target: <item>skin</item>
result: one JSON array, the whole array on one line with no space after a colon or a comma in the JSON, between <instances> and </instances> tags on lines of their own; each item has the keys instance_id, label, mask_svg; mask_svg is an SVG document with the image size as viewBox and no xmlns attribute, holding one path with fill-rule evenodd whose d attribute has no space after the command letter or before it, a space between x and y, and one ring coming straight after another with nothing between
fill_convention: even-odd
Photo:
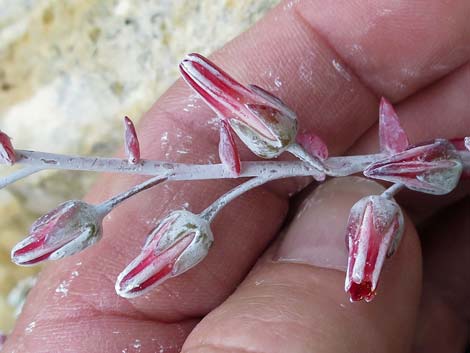
<instances>
[{"instance_id":1,"label":"skin","mask_svg":"<svg viewBox=\"0 0 470 353\"><path fill-rule=\"evenodd\" d=\"M344 272L300 264L272 261L277 251L279 231L289 210L288 194L306 185L306 179L275 182L247 193L221 212L213 226L216 241L208 257L197 267L142 297L128 301L116 296L113 283L118 274L137 254L152 225L145 221L160 218L186 201L196 213L238 182L233 180L171 184L150 190L123 204L105 219L103 241L83 253L46 266L2 352L42 353L67 352L313 352L463 352L467 340L469 312L465 301L469 294L469 214L468 184L463 183L452 195L440 198L406 192L399 198L409 211L404 238L397 253L386 263L377 298L370 304L360 303L350 304L343 290ZM273 91L297 112L301 130L313 129L326 141L332 155L377 151L378 99L383 95L393 102L412 143L439 137L470 136L468 91L470 87L470 23L468 19L470 4L467 0L441 1L312 1L283 2L253 28L231 42L210 58L243 83L254 83ZM210 154L216 153L218 134L205 123L214 115L201 103L189 114L183 111L191 91L179 80L146 114L138 129L143 158L169 159L182 162L206 162ZM87 201L98 202L139 182L142 178L104 175L87 197ZM346 222L349 205L361 196L357 191L335 193L338 184L325 185L333 196L327 209ZM176 133L193 136L192 153L182 155L159 143L164 131L169 131L170 142L178 144ZM299 219L314 233L323 225L344 242L344 225L339 222L324 224L307 212ZM59 283L69 279L73 271L80 273L69 282L67 296L55 291ZM241 160L254 160L253 156L241 147ZM283 83L279 88L275 87L269 71Z\"/></svg>"}]
</instances>

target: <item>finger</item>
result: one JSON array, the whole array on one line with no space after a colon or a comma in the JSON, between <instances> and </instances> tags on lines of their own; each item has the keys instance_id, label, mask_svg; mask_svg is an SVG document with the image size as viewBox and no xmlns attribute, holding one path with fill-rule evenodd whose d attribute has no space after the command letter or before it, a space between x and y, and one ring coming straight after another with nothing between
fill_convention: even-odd
<instances>
[{"instance_id":1,"label":"finger","mask_svg":"<svg viewBox=\"0 0 470 353\"><path fill-rule=\"evenodd\" d=\"M468 99L468 91L470 87L470 63L467 63L444 78L395 106L400 122L410 139L410 143L414 144L438 138L448 138L448 139L470 135L470 123L468 117L470 109L470 103ZM367 153L378 150L378 124L376 123L356 143L349 153Z\"/></svg>"},{"instance_id":2,"label":"finger","mask_svg":"<svg viewBox=\"0 0 470 353\"><path fill-rule=\"evenodd\" d=\"M402 243L398 251L385 266L380 285L379 293L372 303L350 303L343 290L346 251L344 241L347 215L352 204L363 196L380 192L382 188L375 183L356 178L343 178L328 182L318 188L306 202L296 218L288 228L276 255L270 250L228 300L202 320L188 338L183 347L183 353L216 352L323 352L381 352L406 353L410 350L420 293L420 250L416 234L412 225L408 224Z\"/></svg>"},{"instance_id":3,"label":"finger","mask_svg":"<svg viewBox=\"0 0 470 353\"><path fill-rule=\"evenodd\" d=\"M80 303L78 310L86 316L91 312L98 312L102 315L125 315L144 314L147 318L172 321L201 315L217 305L237 284L280 225L286 209L285 195L299 185L291 184L283 190L284 200L276 194L260 190L239 200L231 210L221 215L214 228L215 234L222 234L208 258L201 266L145 298L128 303L115 297L112 283L117 274L132 257L138 253L141 241L152 225L146 222L159 218L168 209L179 208L187 202L195 212L199 210L233 184L226 182L180 184L157 189L130 201L107 220L105 239L101 244L85 253L47 270L17 329L19 335L33 317L39 317L45 313L55 313L59 322L64 313L57 310L58 304L49 304L47 298L53 294L55 289L74 269L75 261L81 261L83 274L70 285L70 296L61 300L60 307L73 307ZM232 43L214 57L224 67L231 67L235 76L245 82L251 82L272 88L298 112L302 129L314 128L333 146L332 151L339 154L353 142L376 118L376 99L345 66L343 62L311 27L312 23L299 16L303 11L284 3L253 29ZM190 92L179 83L166 94L147 115L140 127L143 157L148 158L201 162L214 161L217 146L215 133L208 130L207 118L209 113L198 100L186 100ZM105 179L94 190L92 200L100 200L138 181L134 178ZM244 225L243 233L231 226L236 221Z\"/></svg>"},{"instance_id":4,"label":"finger","mask_svg":"<svg viewBox=\"0 0 470 353\"><path fill-rule=\"evenodd\" d=\"M53 352L66 340L75 352L93 350L103 342L115 342L114 331L120 332L120 341L108 348L113 351L125 342L130 350L136 338L140 340L142 353L156 351L160 343L176 338L173 347L165 346L167 352L178 351L181 338L189 332L194 319L205 314L220 303L233 290L280 227L287 209L287 194L300 186L293 183L283 189L281 184L277 191L255 190L235 201L228 210L221 213L212 228L217 239L207 259L192 271L158 288L146 296L130 301L119 298L114 291L114 281L118 274L139 252L145 236L159 218L169 210L185 206L196 212L200 211L219 195L236 184L232 181L176 183L158 187L130 200L106 218L104 238L98 245L78 255L45 269L37 286L32 292L5 350L22 344L24 352L33 351L38 344L44 351ZM341 153L375 120L375 98L354 78L338 74L331 62L336 56L297 17L293 11L284 11L281 7L241 38L229 45L214 57L225 68L240 69L233 74L244 82L263 83L263 72L267 68L284 83L278 89L283 98L302 96L306 101L295 98L289 99L299 111L299 119L309 128L316 124L321 125L322 134L331 140L338 135L341 142L335 145L334 151ZM191 95L189 90L180 81L167 92L147 114L138 128L142 157L179 162L214 163L217 151L217 137L208 121L214 115ZM101 201L139 181L140 178L105 176L87 197L92 202ZM335 106L328 122L322 122L319 110L314 119L311 115L320 99ZM287 79L293 74L311 77L294 83ZM83 339L81 326L96 334ZM46 343L41 340L46 332L55 332ZM182 326L165 326L163 322L178 322ZM35 334L25 334L33 322ZM351 129L351 116L355 121L356 129ZM77 319L81 324L75 325L69 318ZM316 99L310 100L313 86ZM297 40L288 40L293 35ZM264 76L264 80L275 80ZM259 61L265 65L262 70ZM127 330L121 329L127 323Z\"/></svg>"},{"instance_id":5,"label":"finger","mask_svg":"<svg viewBox=\"0 0 470 353\"><path fill-rule=\"evenodd\" d=\"M300 186L295 184L275 190L259 189L241 197L220 214L213 226L216 241L207 259L193 270L143 297L130 301L118 298L114 292L114 282L117 275L139 252L145 236L159 218L169 210L181 208L184 204L195 212L199 212L224 191L235 185L234 181L171 183L139 195L116 210L106 220L104 238L98 245L81 254L46 269L18 325L18 335L36 317L55 315L59 318L64 314L57 308L75 307L85 317L97 312L109 316L121 315L173 322L204 315L223 300L231 293L278 230L287 211L287 195ZM321 121L321 135L338 140L333 149L339 153L347 148L375 119L375 97L362 87L357 78L341 76L330 63L337 57L292 11L284 11L282 6L252 30L214 57L225 68L234 68L234 74L244 82L260 83L260 75L268 68L285 83L278 89L298 108L299 118L306 128ZM142 157L185 162L208 163L211 155L217 153L217 137L206 121L214 115L198 101L194 107L188 107L190 91L180 82L167 92L145 117L138 130L140 136ZM136 182L137 178L129 177L111 178L107 176L95 187L88 199L95 202L105 199ZM55 289L75 271L79 261L81 274L70 283L68 295L56 302L49 299ZM328 121L321 120L320 112L312 117L316 104L321 97L336 109L329 114ZM302 64L304 72L312 73L312 80L292 81L288 80ZM317 99L308 99L315 85ZM305 102L296 97L304 96ZM288 40L293 35L296 41Z\"/></svg>"},{"instance_id":6,"label":"finger","mask_svg":"<svg viewBox=\"0 0 470 353\"><path fill-rule=\"evenodd\" d=\"M470 200L469 197L446 210L439 213L429 225L423 229L423 277L424 281L421 304L413 351L417 353L425 352L430 353L444 352L453 353L464 352L468 340L468 324L470 317L470 311L467 304L470 293L470 259L469 255L470 247L470 241L468 237L470 226L468 215L470 211Z\"/></svg>"},{"instance_id":7,"label":"finger","mask_svg":"<svg viewBox=\"0 0 470 353\"><path fill-rule=\"evenodd\" d=\"M444 79L430 86L421 92L414 95L396 106L400 121L410 139L412 144L428 141L438 138L456 138L470 135L470 122L468 116L470 109L470 102L467 97L467 93L470 87L470 64L465 64ZM419 223L429 218L438 210L459 200L468 192L470 185L467 181L462 181L456 191L442 197L437 197L430 195L419 194L415 192L400 194L399 198L403 203L415 223ZM378 124L375 125L347 152L353 154L371 153L378 150ZM423 208L423 203L428 206Z\"/></svg>"},{"instance_id":8,"label":"finger","mask_svg":"<svg viewBox=\"0 0 470 353\"><path fill-rule=\"evenodd\" d=\"M299 11L314 28L324 36L341 57L347 61L353 71L378 95L385 96L394 101L399 101L455 69L469 60L470 48L467 44L470 33L470 23L467 18L470 10L470 3L465 0L453 1L451 4L437 0L427 1L411 1L401 0L392 2L385 0L371 2L342 0L334 2L334 6L326 6L322 1L304 2L300 4Z\"/></svg>"}]
</instances>

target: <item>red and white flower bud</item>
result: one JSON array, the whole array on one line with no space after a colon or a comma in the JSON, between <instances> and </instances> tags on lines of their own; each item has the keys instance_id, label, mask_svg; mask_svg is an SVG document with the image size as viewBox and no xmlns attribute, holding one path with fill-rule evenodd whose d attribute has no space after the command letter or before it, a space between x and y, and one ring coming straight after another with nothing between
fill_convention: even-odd
<instances>
[{"instance_id":1,"label":"red and white flower bud","mask_svg":"<svg viewBox=\"0 0 470 353\"><path fill-rule=\"evenodd\" d=\"M381 150L383 153L392 154L406 150L409 146L408 138L404 130L401 126L398 116L390 102L382 96L380 103L379 114L379 137Z\"/></svg>"},{"instance_id":2,"label":"red and white flower bud","mask_svg":"<svg viewBox=\"0 0 470 353\"><path fill-rule=\"evenodd\" d=\"M205 101L217 114L220 118L226 120L230 126L253 153L264 158L271 158L276 157L286 150L295 140L297 129L297 123L295 115L283 102L268 92L255 85L247 87L243 86L209 60L198 54L190 54L180 63L180 69L184 79Z\"/></svg>"},{"instance_id":3,"label":"red and white flower bud","mask_svg":"<svg viewBox=\"0 0 470 353\"><path fill-rule=\"evenodd\" d=\"M404 228L404 219L400 208L396 202L381 196L369 196L360 200L352 207L348 221L347 234L347 241L349 252L347 273L345 283L345 291L349 292L351 301L358 301L364 299L369 302L374 298L380 274L385 258L391 256L397 248L401 239Z\"/></svg>"},{"instance_id":4,"label":"red and white flower bud","mask_svg":"<svg viewBox=\"0 0 470 353\"><path fill-rule=\"evenodd\" d=\"M132 121L126 116L124 117L125 135L125 149L126 155L130 164L137 164L140 160L140 147L135 127Z\"/></svg>"},{"instance_id":5,"label":"red and white flower bud","mask_svg":"<svg viewBox=\"0 0 470 353\"><path fill-rule=\"evenodd\" d=\"M462 172L462 161L454 146L448 141L443 139L439 139L429 144L413 147L402 152L393 155L370 165L363 173L366 177L388 181L395 183L400 183L413 190L425 193L440 195L451 192L456 186Z\"/></svg>"},{"instance_id":6,"label":"red and white flower bud","mask_svg":"<svg viewBox=\"0 0 470 353\"><path fill-rule=\"evenodd\" d=\"M14 149L11 143L11 140L9 136L3 132L0 131L0 163L4 163L9 165L13 165L16 161L16 158Z\"/></svg>"},{"instance_id":7,"label":"red and white flower bud","mask_svg":"<svg viewBox=\"0 0 470 353\"><path fill-rule=\"evenodd\" d=\"M213 241L213 236L208 222L197 215L185 210L179 210L172 213L160 222L156 228L151 232L141 252L124 270L118 277L115 288L119 295L126 298L133 298L141 295L170 278L177 276L187 271L205 258Z\"/></svg>"},{"instance_id":8,"label":"red and white flower bud","mask_svg":"<svg viewBox=\"0 0 470 353\"><path fill-rule=\"evenodd\" d=\"M72 255L94 244L101 238L102 232L102 228L101 224L103 215L98 212L96 207L85 202L77 200L72 200L59 205L56 209L41 217L33 223L29 236L15 246L12 251L11 256L13 262L22 266L34 265L47 260L55 260Z\"/></svg>"}]
</instances>

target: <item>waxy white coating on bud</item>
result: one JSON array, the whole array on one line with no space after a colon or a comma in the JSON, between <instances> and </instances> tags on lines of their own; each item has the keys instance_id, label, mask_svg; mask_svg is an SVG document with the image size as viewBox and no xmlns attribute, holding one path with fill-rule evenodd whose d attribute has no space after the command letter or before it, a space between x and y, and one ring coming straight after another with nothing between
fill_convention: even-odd
<instances>
[{"instance_id":1,"label":"waxy white coating on bud","mask_svg":"<svg viewBox=\"0 0 470 353\"><path fill-rule=\"evenodd\" d=\"M433 143L417 146L391 156L370 165L364 172L366 177L388 181L405 185L409 189L431 194L440 195L449 193L455 188L459 181L463 167L461 158L453 145L448 141L444 139L437 139Z\"/></svg>"},{"instance_id":2,"label":"waxy white coating on bud","mask_svg":"<svg viewBox=\"0 0 470 353\"><path fill-rule=\"evenodd\" d=\"M117 294L126 298L133 298L144 294L154 287L159 285L168 279L184 273L204 259L213 241L213 236L208 222L199 216L185 210L174 211L174 212L159 222L158 226L150 233L142 250L138 257L131 262L118 277L115 287Z\"/></svg>"},{"instance_id":3,"label":"waxy white coating on bud","mask_svg":"<svg viewBox=\"0 0 470 353\"><path fill-rule=\"evenodd\" d=\"M373 299L381 271L385 258L391 256L396 250L400 242L404 229L404 219L400 208L396 202L381 196L369 196L360 200L352 207L349 218L347 238L349 250L348 265L345 283L345 290L350 293L352 301L364 300L369 301Z\"/></svg>"},{"instance_id":4,"label":"waxy white coating on bud","mask_svg":"<svg viewBox=\"0 0 470 353\"><path fill-rule=\"evenodd\" d=\"M291 119L276 109L265 105L250 104L246 104L246 108L254 115L264 122L270 122L265 124L266 128L272 133L269 137L256 130L250 125L239 119L228 119L230 125L239 137L252 152L258 156L264 158L275 158L284 152L291 144L295 142L295 138L297 133L297 121Z\"/></svg>"},{"instance_id":5,"label":"waxy white coating on bud","mask_svg":"<svg viewBox=\"0 0 470 353\"><path fill-rule=\"evenodd\" d=\"M95 206L79 200L72 200L59 205L56 209L41 217L32 225L29 236L19 243L12 249L11 256L13 262L19 265L27 266L34 265L47 260L55 260L72 255L94 244L101 238L102 232L102 228L101 224L103 216Z\"/></svg>"}]
</instances>

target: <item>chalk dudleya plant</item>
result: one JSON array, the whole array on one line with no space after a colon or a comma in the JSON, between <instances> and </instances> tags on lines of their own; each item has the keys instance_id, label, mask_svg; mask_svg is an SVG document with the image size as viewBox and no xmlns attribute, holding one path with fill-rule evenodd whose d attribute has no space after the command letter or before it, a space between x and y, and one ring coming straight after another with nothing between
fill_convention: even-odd
<instances>
[{"instance_id":1,"label":"chalk dudleya plant","mask_svg":"<svg viewBox=\"0 0 470 353\"><path fill-rule=\"evenodd\" d=\"M147 175L151 177L144 182L97 205L75 200L65 202L35 222L28 237L12 249L12 261L20 265L34 265L47 260L57 260L77 253L97 243L101 239L103 218L123 201L153 186L174 180L199 180L233 178L251 178L220 197L199 214L184 210L176 210L164 217L150 233L141 251L117 278L115 288L118 295L127 298L139 297L164 282L189 270L204 259L217 236L212 234L211 225L218 212L232 200L249 190L276 179L309 176L320 182L327 177L339 177L361 173L366 177L392 183L381 195L371 195L360 200L352 207L347 226L345 230L349 255L345 286L351 301L372 300L376 294L380 274L386 258L390 257L397 249L404 231L403 213L394 198L395 194L404 188L427 194L441 195L451 192L462 177L470 176L470 137L451 140L437 138L433 141L412 146L391 104L383 97L380 102L379 117L380 153L342 157L328 157L327 145L314 133L298 133L298 122L295 112L274 95L255 85L244 86L202 55L189 53L181 62L180 67L183 78L216 114L220 128L219 153L221 164L215 165L186 164L141 159L139 143L135 127L128 117L124 118L126 159L94 157L80 157L14 149L8 134L0 131L0 160L5 166L21 165L21 168L0 179L1 188L37 172L48 169L79 170ZM298 157L298 161L240 161L235 135L256 155L265 159L275 158L286 152Z\"/></svg>"}]
</instances>

